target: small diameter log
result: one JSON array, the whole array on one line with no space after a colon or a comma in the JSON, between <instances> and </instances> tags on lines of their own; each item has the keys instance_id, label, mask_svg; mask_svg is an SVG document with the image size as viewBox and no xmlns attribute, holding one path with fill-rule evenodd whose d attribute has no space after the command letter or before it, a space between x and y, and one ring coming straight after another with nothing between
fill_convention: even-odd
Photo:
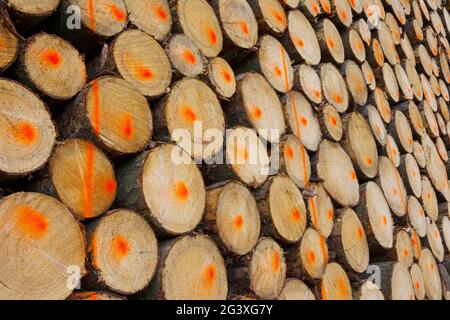
<instances>
[{"instance_id":1,"label":"small diameter log","mask_svg":"<svg viewBox=\"0 0 450 320\"><path fill-rule=\"evenodd\" d=\"M49 162L47 169L37 176L30 186L31 190L44 193L59 198L72 212L79 220L95 218L108 210L115 199L117 185L113 165L104 153L89 141L81 139L68 139L63 142L58 144Z\"/></svg>"},{"instance_id":2,"label":"small diameter log","mask_svg":"<svg viewBox=\"0 0 450 320\"><path fill-rule=\"evenodd\" d=\"M328 265L324 274L320 282L320 289L317 285L316 291L318 296L323 300L353 300L353 294L351 285L347 275L343 268L337 263L333 262Z\"/></svg>"},{"instance_id":3,"label":"small diameter log","mask_svg":"<svg viewBox=\"0 0 450 320\"><path fill-rule=\"evenodd\" d=\"M259 34L269 33L278 36L285 32L287 26L286 19L286 14L281 3L277 0L247 0L252 9L255 15L259 28Z\"/></svg>"},{"instance_id":4,"label":"small diameter log","mask_svg":"<svg viewBox=\"0 0 450 320\"><path fill-rule=\"evenodd\" d=\"M333 21L338 25L340 29L346 29L350 27L352 23L353 19L353 17L352 8L347 0L333 0L334 10Z\"/></svg>"},{"instance_id":5,"label":"small diameter log","mask_svg":"<svg viewBox=\"0 0 450 320\"><path fill-rule=\"evenodd\" d=\"M248 189L240 183L232 181L223 186L215 187L207 191L206 196L206 209L204 219L204 223L205 227L212 235L216 242L220 244L220 248L234 255L244 255L250 252L256 246L260 233L260 217L255 199Z\"/></svg>"},{"instance_id":6,"label":"small diameter log","mask_svg":"<svg viewBox=\"0 0 450 320\"><path fill-rule=\"evenodd\" d=\"M444 163L435 145L429 136L425 135L422 140L422 144L424 148L425 152L427 156L427 165L426 167L428 176L436 190L444 196L444 198L448 198L448 189L449 187L447 171Z\"/></svg>"},{"instance_id":7,"label":"small diameter log","mask_svg":"<svg viewBox=\"0 0 450 320\"><path fill-rule=\"evenodd\" d=\"M184 76L191 77L196 77L204 73L205 69L205 66L203 58L199 50L195 44L190 38L183 34L178 34L171 37L165 49L168 57L173 67L174 74L172 78L179 79Z\"/></svg>"},{"instance_id":8,"label":"small diameter log","mask_svg":"<svg viewBox=\"0 0 450 320\"><path fill-rule=\"evenodd\" d=\"M205 206L205 189L203 180L200 172L189 155L176 145L164 144L137 156L118 168L117 173L118 182L117 199L118 206L129 208L141 214L149 220L157 233L163 235L178 235L190 232L200 223Z\"/></svg>"},{"instance_id":9,"label":"small diameter log","mask_svg":"<svg viewBox=\"0 0 450 320\"><path fill-rule=\"evenodd\" d=\"M442 220L441 226L442 232L443 237L445 245L446 245L447 251L450 251L450 220L448 216L445 216Z\"/></svg>"},{"instance_id":10,"label":"small diameter log","mask_svg":"<svg viewBox=\"0 0 450 320\"><path fill-rule=\"evenodd\" d=\"M145 289L142 295L148 299L181 300L226 300L228 292L227 273L224 260L213 240L209 237L204 235L188 235L160 243L158 250L159 255L158 260L157 271L149 287Z\"/></svg>"},{"instance_id":11,"label":"small diameter log","mask_svg":"<svg viewBox=\"0 0 450 320\"><path fill-rule=\"evenodd\" d=\"M323 101L322 86L320 77L314 68L306 64L302 64L295 70L294 81L294 85L295 89L299 92L303 92L310 101L314 104L319 104Z\"/></svg>"},{"instance_id":12,"label":"small diameter log","mask_svg":"<svg viewBox=\"0 0 450 320\"><path fill-rule=\"evenodd\" d=\"M328 263L328 247L325 238L321 236L318 232L311 228L308 228L305 232L300 243L290 248L286 253L286 261L288 269L288 275L289 275L314 283L316 279L322 278Z\"/></svg>"},{"instance_id":13,"label":"small diameter log","mask_svg":"<svg viewBox=\"0 0 450 320\"><path fill-rule=\"evenodd\" d=\"M377 174L378 170L378 155L376 143L369 125L363 116L359 112L354 112L343 118L344 137L343 142L344 151L345 150L352 160L359 178L360 179L374 178Z\"/></svg>"},{"instance_id":14,"label":"small diameter log","mask_svg":"<svg viewBox=\"0 0 450 320\"><path fill-rule=\"evenodd\" d=\"M376 87L375 91L372 93L368 100L368 103L373 105L377 107L378 110L385 123L389 123L391 120L391 110L390 105L387 99L386 94L382 88Z\"/></svg>"},{"instance_id":15,"label":"small diameter log","mask_svg":"<svg viewBox=\"0 0 450 320\"><path fill-rule=\"evenodd\" d=\"M401 176L405 178L405 184L408 194L411 194L420 199L422 192L422 184L419 165L418 167L417 162L412 154L405 154L407 155L402 155L399 167L399 171Z\"/></svg>"},{"instance_id":16,"label":"small diameter log","mask_svg":"<svg viewBox=\"0 0 450 320\"><path fill-rule=\"evenodd\" d=\"M372 69L370 65L367 61L364 61L362 65L361 64L361 69L364 75L365 81L366 79L366 83L370 91L374 91L376 88L376 79Z\"/></svg>"},{"instance_id":17,"label":"small diameter log","mask_svg":"<svg viewBox=\"0 0 450 320\"><path fill-rule=\"evenodd\" d=\"M170 139L175 142L196 160L205 160L214 157L222 148L222 138L225 134L225 118L219 101L216 95L209 86L200 80L189 78L183 78L172 86L171 92L158 102L154 111L154 130L156 135L164 139L168 131ZM212 138L205 139L205 133L209 130L214 130L214 134Z\"/></svg>"},{"instance_id":18,"label":"small diameter log","mask_svg":"<svg viewBox=\"0 0 450 320\"><path fill-rule=\"evenodd\" d=\"M420 21L417 19L413 18L408 21L407 22L402 28L405 33L408 37L410 41L413 46L419 44L423 41L424 36L423 35L422 26L420 25Z\"/></svg>"},{"instance_id":19,"label":"small diameter log","mask_svg":"<svg viewBox=\"0 0 450 320\"><path fill-rule=\"evenodd\" d=\"M412 131L407 118L403 112L399 110L394 110L394 118L388 126L388 131L394 138L398 145L401 153L411 153L413 150L413 136Z\"/></svg>"},{"instance_id":20,"label":"small diameter log","mask_svg":"<svg viewBox=\"0 0 450 320\"><path fill-rule=\"evenodd\" d=\"M422 102L422 109L421 114L424 121L424 126L428 135L429 135L433 138L435 138L439 137L439 128L433 111L431 107L427 101Z\"/></svg>"},{"instance_id":21,"label":"small diameter log","mask_svg":"<svg viewBox=\"0 0 450 320\"><path fill-rule=\"evenodd\" d=\"M12 31L12 27L10 22L6 16L0 18L0 42L1 46L0 55L0 72L2 72L8 68L16 59L18 55L19 51L19 41L18 36Z\"/></svg>"},{"instance_id":22,"label":"small diameter log","mask_svg":"<svg viewBox=\"0 0 450 320\"><path fill-rule=\"evenodd\" d=\"M303 95L295 91L292 91L285 95L282 99L285 118L289 126L292 133L297 136L306 149L316 152L322 139L321 131L318 119L311 105Z\"/></svg>"},{"instance_id":23,"label":"small diameter log","mask_svg":"<svg viewBox=\"0 0 450 320\"><path fill-rule=\"evenodd\" d=\"M277 300L315 300L315 296L311 290L304 282L299 279L295 278L287 278L284 286Z\"/></svg>"},{"instance_id":24,"label":"small diameter log","mask_svg":"<svg viewBox=\"0 0 450 320\"><path fill-rule=\"evenodd\" d=\"M298 10L293 10L288 12L288 32L286 32L282 38L282 41L287 51L294 61L300 62L304 61L306 64L313 65L319 64L321 60L321 52L318 40L314 30L311 24L305 16Z\"/></svg>"},{"instance_id":25,"label":"small diameter log","mask_svg":"<svg viewBox=\"0 0 450 320\"><path fill-rule=\"evenodd\" d=\"M107 292L88 291L85 291L81 292L76 292L70 295L67 299L68 300L85 301L107 301L122 300L126 300L126 298L122 296L113 293Z\"/></svg>"},{"instance_id":26,"label":"small diameter log","mask_svg":"<svg viewBox=\"0 0 450 320\"><path fill-rule=\"evenodd\" d=\"M384 21L386 25L389 29L391 33L392 39L393 40L395 45L399 45L401 41L401 38L402 30L399 26L394 16L390 11L386 15L385 21Z\"/></svg>"},{"instance_id":27,"label":"small diameter log","mask_svg":"<svg viewBox=\"0 0 450 320\"><path fill-rule=\"evenodd\" d=\"M420 73L424 72L427 76L431 76L433 72L432 59L424 45L421 44L417 46L414 49L415 56L418 63L416 65L417 71Z\"/></svg>"},{"instance_id":28,"label":"small diameter log","mask_svg":"<svg viewBox=\"0 0 450 320\"><path fill-rule=\"evenodd\" d=\"M441 114L446 122L450 121L450 115L447 102L443 99L439 99L439 110ZM446 86L445 83L444 86Z\"/></svg>"},{"instance_id":29,"label":"small diameter log","mask_svg":"<svg viewBox=\"0 0 450 320\"><path fill-rule=\"evenodd\" d=\"M146 0L142 1L124 0L127 10L130 24L154 37L157 41L161 41L165 39L170 32L172 27L172 18L168 0Z\"/></svg>"},{"instance_id":30,"label":"small diameter log","mask_svg":"<svg viewBox=\"0 0 450 320\"><path fill-rule=\"evenodd\" d=\"M450 67L445 53L442 50L439 56L439 64L441 72L445 82L448 84L450 83Z\"/></svg>"},{"instance_id":31,"label":"small diameter log","mask_svg":"<svg viewBox=\"0 0 450 320\"><path fill-rule=\"evenodd\" d=\"M426 236L427 227L427 223L424 211L420 203L415 196L408 196L408 220L410 224L414 229L417 233L418 236L422 237Z\"/></svg>"},{"instance_id":32,"label":"small diameter log","mask_svg":"<svg viewBox=\"0 0 450 320\"><path fill-rule=\"evenodd\" d=\"M428 299L433 300L442 300L442 288L440 275L437 266L436 262L430 250L427 248L423 250L419 260L419 264L423 274L426 295Z\"/></svg>"},{"instance_id":33,"label":"small diameter log","mask_svg":"<svg viewBox=\"0 0 450 320\"><path fill-rule=\"evenodd\" d=\"M109 46L105 46L100 56L95 59L91 62L89 78L93 79L99 76L112 74L120 76L130 83L141 93L149 98L156 98L166 93L172 77L169 59L160 44L150 36L142 31L134 29L129 29L119 35ZM147 52L152 52L151 56Z\"/></svg>"},{"instance_id":34,"label":"small diameter log","mask_svg":"<svg viewBox=\"0 0 450 320\"><path fill-rule=\"evenodd\" d=\"M410 272L409 271L406 265L400 262L383 262L374 264L375 266L379 267L381 273L380 277L381 281L381 290L384 295L387 299L398 300L415 300L415 294Z\"/></svg>"},{"instance_id":35,"label":"small diameter log","mask_svg":"<svg viewBox=\"0 0 450 320\"><path fill-rule=\"evenodd\" d=\"M450 95L447 87L445 83L442 79L438 79L439 84L441 93L443 98L444 102L449 102L450 100ZM447 116L446 120L448 121L448 113ZM445 116L444 114L441 115Z\"/></svg>"},{"instance_id":36,"label":"small diameter log","mask_svg":"<svg viewBox=\"0 0 450 320\"><path fill-rule=\"evenodd\" d=\"M58 7L60 3L60 0L44 0L37 3L33 1L13 0L6 0L5 3L8 10L10 16L16 28L23 32L24 32L35 26L43 21L55 12Z\"/></svg>"},{"instance_id":37,"label":"small diameter log","mask_svg":"<svg viewBox=\"0 0 450 320\"><path fill-rule=\"evenodd\" d=\"M345 60L345 56L344 47L341 36L338 30L331 20L325 19L317 23L316 28L316 34L318 39L322 54L321 62L334 62L338 64L342 64Z\"/></svg>"},{"instance_id":38,"label":"small diameter log","mask_svg":"<svg viewBox=\"0 0 450 320\"><path fill-rule=\"evenodd\" d=\"M359 201L359 186L357 176L350 158L341 146L325 139L320 145L317 157L316 168L318 176L324 182L324 186L330 196L342 206L355 206Z\"/></svg>"},{"instance_id":39,"label":"small diameter log","mask_svg":"<svg viewBox=\"0 0 450 320\"><path fill-rule=\"evenodd\" d=\"M259 189L255 191L255 197L258 202L258 208L264 224L263 233L283 243L293 244L299 241L305 232L307 222L306 207L301 192L293 182L286 175L277 175L272 178L263 186Z\"/></svg>"},{"instance_id":40,"label":"small diameter log","mask_svg":"<svg viewBox=\"0 0 450 320\"><path fill-rule=\"evenodd\" d=\"M382 150L382 155L386 155L396 168L398 168L399 167L401 158L400 156L400 152L398 148L397 144L395 140L392 136L388 134L387 136L387 140L386 145L384 150Z\"/></svg>"},{"instance_id":41,"label":"small diameter log","mask_svg":"<svg viewBox=\"0 0 450 320\"><path fill-rule=\"evenodd\" d=\"M323 138L336 142L341 141L343 134L343 130L341 118L336 108L331 105L326 104L322 109L318 116L319 123L322 133Z\"/></svg>"},{"instance_id":42,"label":"small diameter log","mask_svg":"<svg viewBox=\"0 0 450 320\"><path fill-rule=\"evenodd\" d=\"M438 262L443 262L444 256L444 248L442 238L440 234L439 229L435 222L431 219L429 217L426 219L427 227L427 236L425 239L426 247L430 248L430 249Z\"/></svg>"},{"instance_id":43,"label":"small diameter log","mask_svg":"<svg viewBox=\"0 0 450 320\"><path fill-rule=\"evenodd\" d=\"M313 183L308 186L308 189L315 193L315 197L310 197L307 202L310 215L310 221L312 222L312 226L323 236L328 239L333 229L334 221L334 207L332 201L330 197L324 188L322 183Z\"/></svg>"},{"instance_id":44,"label":"small diameter log","mask_svg":"<svg viewBox=\"0 0 450 320\"><path fill-rule=\"evenodd\" d=\"M158 254L157 239L152 229L142 217L132 211L126 210L114 210L87 226L88 256L88 275L83 279L85 288L94 289L109 290L124 294L133 294L145 288L149 283L156 269Z\"/></svg>"},{"instance_id":45,"label":"small diameter log","mask_svg":"<svg viewBox=\"0 0 450 320\"><path fill-rule=\"evenodd\" d=\"M374 182L371 181L361 186L361 199L360 203L357 207L353 208L360 218L365 232L370 250L371 253L378 253L393 247L393 230L394 228L392 216L384 195L380 187Z\"/></svg>"},{"instance_id":46,"label":"small diameter log","mask_svg":"<svg viewBox=\"0 0 450 320\"><path fill-rule=\"evenodd\" d=\"M422 271L420 267L417 263L415 263L411 266L410 271L411 278L413 285L416 299L419 300L424 300L425 298L425 287L423 275Z\"/></svg>"},{"instance_id":47,"label":"small diameter log","mask_svg":"<svg viewBox=\"0 0 450 320\"><path fill-rule=\"evenodd\" d=\"M435 144L441 158L444 162L448 162L448 152L446 149L446 147L441 137L438 137L436 140ZM445 125L444 123L444 127L445 129ZM438 114L437 116L439 116Z\"/></svg>"},{"instance_id":48,"label":"small diameter log","mask_svg":"<svg viewBox=\"0 0 450 320\"><path fill-rule=\"evenodd\" d=\"M208 78L209 82L216 93L219 97L225 100L231 99L234 95L236 91L236 81L234 72L230 65L221 57L218 57L211 60L207 68Z\"/></svg>"},{"instance_id":49,"label":"small diameter log","mask_svg":"<svg viewBox=\"0 0 450 320\"><path fill-rule=\"evenodd\" d=\"M405 70L407 74L409 80L412 86L412 91L413 89L414 96L418 101L422 101L423 99L423 94L424 94L420 77L416 70L415 66L414 65L411 61L407 61L404 65Z\"/></svg>"},{"instance_id":50,"label":"small diameter log","mask_svg":"<svg viewBox=\"0 0 450 320\"><path fill-rule=\"evenodd\" d=\"M344 79L337 68L333 64L329 63L325 63L320 66L320 75L322 84L323 92L325 98L329 103L335 107L338 112L343 113L348 110L349 102L349 95L347 90L346 83Z\"/></svg>"},{"instance_id":51,"label":"small diameter log","mask_svg":"<svg viewBox=\"0 0 450 320\"><path fill-rule=\"evenodd\" d=\"M420 76L425 99L426 100L433 111L436 112L438 108L437 107L437 101L433 91L430 83L426 76L422 73Z\"/></svg>"},{"instance_id":52,"label":"small diameter log","mask_svg":"<svg viewBox=\"0 0 450 320\"><path fill-rule=\"evenodd\" d=\"M428 50L434 57L438 56L438 43L437 39L434 34L432 27L427 27L425 30L425 43Z\"/></svg>"},{"instance_id":53,"label":"small diameter log","mask_svg":"<svg viewBox=\"0 0 450 320\"><path fill-rule=\"evenodd\" d=\"M365 61L366 57L366 53L363 40L360 35L356 29L350 28L347 33L345 33L342 37L345 53L346 58L357 62L361 64Z\"/></svg>"},{"instance_id":54,"label":"small diameter log","mask_svg":"<svg viewBox=\"0 0 450 320\"><path fill-rule=\"evenodd\" d=\"M358 273L364 272L367 268L369 264L369 248L365 232L358 215L350 208L337 210L335 224L333 230L330 236L330 245L338 260L348 269Z\"/></svg>"},{"instance_id":55,"label":"small diameter log","mask_svg":"<svg viewBox=\"0 0 450 320\"><path fill-rule=\"evenodd\" d=\"M377 73L379 74L375 73L377 80L377 85L384 90L387 94L388 99L390 103L395 103L399 102L400 98L400 92L396 76L391 66L386 62L379 71L381 71Z\"/></svg>"},{"instance_id":56,"label":"small diameter log","mask_svg":"<svg viewBox=\"0 0 450 320\"><path fill-rule=\"evenodd\" d=\"M414 52L414 50L408 37L406 33L403 33L403 35L400 41L400 49L399 54L401 59L406 59L406 62L408 62L412 63L415 67L416 62Z\"/></svg>"},{"instance_id":57,"label":"small diameter log","mask_svg":"<svg viewBox=\"0 0 450 320\"><path fill-rule=\"evenodd\" d=\"M342 68L345 75L346 84L351 97L353 102L356 106L363 106L367 103L368 95L368 91L364 75L361 69L358 64L351 60L346 60Z\"/></svg>"},{"instance_id":58,"label":"small diameter log","mask_svg":"<svg viewBox=\"0 0 450 320\"><path fill-rule=\"evenodd\" d=\"M426 176L422 176L422 195L421 199L422 201L422 205L427 215L435 221L437 220L439 212L438 205L438 203L435 191L430 181Z\"/></svg>"},{"instance_id":59,"label":"small diameter log","mask_svg":"<svg viewBox=\"0 0 450 320\"><path fill-rule=\"evenodd\" d=\"M259 241L255 249L247 255L242 257L234 264L228 270L231 288L232 291L238 293L242 292L254 297L262 299L277 299L283 288L286 277L286 264L283 249L273 239L266 237L262 237Z\"/></svg>"},{"instance_id":60,"label":"small diameter log","mask_svg":"<svg viewBox=\"0 0 450 320\"><path fill-rule=\"evenodd\" d=\"M371 281L366 281L359 289L356 295L357 300L368 300L372 301L377 300L385 300L385 298L383 294L376 284L375 284Z\"/></svg>"},{"instance_id":61,"label":"small diameter log","mask_svg":"<svg viewBox=\"0 0 450 320\"><path fill-rule=\"evenodd\" d=\"M18 78L25 84L45 98L51 101L61 102L69 99L76 95L86 83L86 67L82 57L76 49L68 42L56 36L44 33L40 33L26 40L20 53L18 66L15 71Z\"/></svg>"},{"instance_id":62,"label":"small diameter log","mask_svg":"<svg viewBox=\"0 0 450 320\"><path fill-rule=\"evenodd\" d=\"M407 206L406 195L407 197L406 189L403 183L403 180L396 168L393 164L391 160L383 156L379 158L379 179L384 193L387 201L393 213L399 217L401 217L405 215L407 211Z\"/></svg>"},{"instance_id":63,"label":"small diameter log","mask_svg":"<svg viewBox=\"0 0 450 320\"><path fill-rule=\"evenodd\" d=\"M402 100L412 100L414 97L414 93L409 79L407 74L405 70L401 65L402 64L398 64L394 66L394 71L397 79L398 85L401 90L399 99Z\"/></svg>"},{"instance_id":64,"label":"small diameter log","mask_svg":"<svg viewBox=\"0 0 450 320\"><path fill-rule=\"evenodd\" d=\"M384 54L379 41L375 38L373 38L372 41L371 47L367 49L366 55L366 59L369 64L373 69L377 69L379 67L383 66L384 62Z\"/></svg>"},{"instance_id":65,"label":"small diameter log","mask_svg":"<svg viewBox=\"0 0 450 320\"><path fill-rule=\"evenodd\" d=\"M442 283L442 290L443 298L446 300L450 300L450 277L449 273L443 264L439 264L438 267L439 272Z\"/></svg>"},{"instance_id":66,"label":"small diameter log","mask_svg":"<svg viewBox=\"0 0 450 320\"><path fill-rule=\"evenodd\" d=\"M82 90L71 104L60 115L58 119L60 134L63 139L74 137L92 140L102 149L115 156L122 156L136 153L144 149L150 141L152 134L152 114L146 98L130 84L124 80L117 77L106 76L95 80Z\"/></svg>"},{"instance_id":67,"label":"small diameter log","mask_svg":"<svg viewBox=\"0 0 450 320\"><path fill-rule=\"evenodd\" d=\"M5 79L0 79L0 138L1 142L0 147L0 181L8 180L27 175L42 168L50 157L56 137L56 130L48 110L43 102L32 91L18 83Z\"/></svg>"},{"instance_id":68,"label":"small diameter log","mask_svg":"<svg viewBox=\"0 0 450 320\"><path fill-rule=\"evenodd\" d=\"M309 184L310 179L311 175L311 167L309 155L304 147L296 136L292 134L288 134L281 144L282 146L280 149L280 171L286 172L289 177L298 187L302 189L306 188Z\"/></svg>"},{"instance_id":69,"label":"small diameter log","mask_svg":"<svg viewBox=\"0 0 450 320\"><path fill-rule=\"evenodd\" d=\"M382 147L386 146L387 138L387 132L382 118L378 110L372 105L367 105L365 110L363 110L369 122L373 135L375 138L377 143Z\"/></svg>"},{"instance_id":70,"label":"small diameter log","mask_svg":"<svg viewBox=\"0 0 450 320\"><path fill-rule=\"evenodd\" d=\"M231 127L238 124L254 127L263 138L270 142L279 142L280 138L286 130L286 126L280 101L274 90L263 76L257 73L251 72L238 77L237 86L237 91L227 110L228 120Z\"/></svg>"},{"instance_id":71,"label":"small diameter log","mask_svg":"<svg viewBox=\"0 0 450 320\"><path fill-rule=\"evenodd\" d=\"M321 6L319 6L319 0L301 0L298 9L304 13L307 17L309 20L314 22L322 12L321 10ZM326 7L328 4L328 8L330 11L331 4L327 2Z\"/></svg>"},{"instance_id":72,"label":"small diameter log","mask_svg":"<svg viewBox=\"0 0 450 320\"><path fill-rule=\"evenodd\" d=\"M425 129L422 117L420 112L417 106L413 101L405 102L394 107L403 113L407 118L409 123L409 127L413 137L420 139L425 133ZM406 146L410 149L408 143ZM404 117L399 116L402 118ZM413 147L414 149L414 142Z\"/></svg>"},{"instance_id":73,"label":"small diameter log","mask_svg":"<svg viewBox=\"0 0 450 320\"><path fill-rule=\"evenodd\" d=\"M72 288L68 285L72 271L79 272L80 276L84 276L85 250L85 242L83 232L71 213L62 203L51 197L35 193L16 193L2 199L0 203L0 225L3 231L0 236L1 244L0 256L2 261L0 268L0 298L6 300L66 299L78 283L74 283ZM73 266L71 270L65 266Z\"/></svg>"},{"instance_id":74,"label":"small diameter log","mask_svg":"<svg viewBox=\"0 0 450 320\"><path fill-rule=\"evenodd\" d=\"M439 130L441 135L444 136L447 134L446 129L446 123L441 114L437 112L438 113L435 113L437 123L438 123ZM442 139L439 137L436 141L436 145L438 140L442 142ZM444 161L446 161L445 159ZM438 149L439 151L439 148Z\"/></svg>"},{"instance_id":75,"label":"small diameter log","mask_svg":"<svg viewBox=\"0 0 450 320\"><path fill-rule=\"evenodd\" d=\"M367 23L365 19L361 18L352 23L352 28L356 30L357 30L361 37L364 42L365 42L366 46L370 46L372 37L371 32Z\"/></svg>"}]
</instances>

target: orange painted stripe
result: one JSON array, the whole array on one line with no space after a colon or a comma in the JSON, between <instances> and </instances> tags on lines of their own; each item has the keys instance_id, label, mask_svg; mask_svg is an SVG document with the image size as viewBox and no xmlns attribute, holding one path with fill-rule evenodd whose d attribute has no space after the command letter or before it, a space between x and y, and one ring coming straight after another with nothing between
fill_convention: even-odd
<instances>
[{"instance_id":1,"label":"orange painted stripe","mask_svg":"<svg viewBox=\"0 0 450 320\"><path fill-rule=\"evenodd\" d=\"M311 207L312 220L314 225L317 229L319 228L318 224L318 220L316 211L315 204L313 198L309 198L308 200Z\"/></svg>"},{"instance_id":2,"label":"orange painted stripe","mask_svg":"<svg viewBox=\"0 0 450 320\"><path fill-rule=\"evenodd\" d=\"M301 158L303 170L303 174L305 183L305 188L308 187L309 183L307 175L306 160L305 148L304 148L302 143L301 154ZM292 104L293 108L294 116L296 127L297 137L298 135L299 140L301 140L301 133L299 125L299 121L297 113L297 109L295 99L292 94L291 96ZM289 83L287 73L287 66L285 56L285 51L284 46L280 45L281 52L282 54L282 58L284 71L284 75L286 91L290 90L289 89Z\"/></svg>"},{"instance_id":3,"label":"orange painted stripe","mask_svg":"<svg viewBox=\"0 0 450 320\"><path fill-rule=\"evenodd\" d=\"M86 157L85 166L86 171L85 172L83 191L84 197L84 211L85 209L84 217L88 218L93 216L93 207L92 202L93 190L93 186L94 178L93 180L94 169L95 153L95 149L94 145L90 142L88 149Z\"/></svg>"},{"instance_id":4,"label":"orange painted stripe","mask_svg":"<svg viewBox=\"0 0 450 320\"><path fill-rule=\"evenodd\" d=\"M95 20L94 7L94 0L89 0L88 9L88 13L90 22L90 26L91 30L95 32L96 26Z\"/></svg>"},{"instance_id":5,"label":"orange painted stripe","mask_svg":"<svg viewBox=\"0 0 450 320\"><path fill-rule=\"evenodd\" d=\"M92 120L93 124L93 128L96 135L100 135L100 104L99 85L98 80L95 80L92 85L93 103L94 103L93 110L93 118Z\"/></svg>"},{"instance_id":6,"label":"orange painted stripe","mask_svg":"<svg viewBox=\"0 0 450 320\"><path fill-rule=\"evenodd\" d=\"M405 210L407 211L407 205L405 199L404 199L402 190L398 174L397 170L394 170L394 175L400 194L401 200ZM388 139L387 144L387 146L389 150L390 156L391 154L391 159L389 159L394 167L395 169L395 166L393 160L393 155L391 146Z\"/></svg>"}]
</instances>

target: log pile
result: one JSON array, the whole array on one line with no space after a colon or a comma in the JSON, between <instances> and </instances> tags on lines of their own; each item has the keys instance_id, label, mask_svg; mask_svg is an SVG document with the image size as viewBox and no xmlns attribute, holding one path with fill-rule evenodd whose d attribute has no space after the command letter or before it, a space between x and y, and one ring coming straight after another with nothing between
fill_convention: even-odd
<instances>
[{"instance_id":1,"label":"log pile","mask_svg":"<svg viewBox=\"0 0 450 320\"><path fill-rule=\"evenodd\" d=\"M300 0L1 0L0 13L0 299L62 299L85 300L146 299L324 299L399 300L450 299L450 187L449 175L450 126L449 99L450 71L450 3L446 0Z\"/></svg>"}]
</instances>

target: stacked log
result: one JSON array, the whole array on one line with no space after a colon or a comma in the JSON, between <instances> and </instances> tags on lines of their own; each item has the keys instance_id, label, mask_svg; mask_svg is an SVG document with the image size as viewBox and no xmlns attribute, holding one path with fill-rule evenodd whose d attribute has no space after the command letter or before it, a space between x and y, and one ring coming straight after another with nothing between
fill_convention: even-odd
<instances>
[{"instance_id":1,"label":"stacked log","mask_svg":"<svg viewBox=\"0 0 450 320\"><path fill-rule=\"evenodd\" d=\"M449 87L450 83L450 18L447 0L336 1L260 0L95 0L53 0L29 1L7 0L0 3L0 299L66 299L79 300L162 299L401 300L450 299L450 196L448 151L450 147Z\"/></svg>"}]
</instances>

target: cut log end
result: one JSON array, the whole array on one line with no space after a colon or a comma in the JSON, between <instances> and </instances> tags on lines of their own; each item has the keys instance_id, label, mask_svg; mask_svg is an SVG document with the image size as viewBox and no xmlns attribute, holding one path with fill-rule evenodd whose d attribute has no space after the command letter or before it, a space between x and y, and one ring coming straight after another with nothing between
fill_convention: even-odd
<instances>
[{"instance_id":1,"label":"cut log end","mask_svg":"<svg viewBox=\"0 0 450 320\"><path fill-rule=\"evenodd\" d=\"M339 264L335 263L330 263L327 267L325 272L320 283L320 290L319 290L322 300L352 300L352 288L349 280L347 275L344 270Z\"/></svg>"},{"instance_id":2,"label":"cut log end","mask_svg":"<svg viewBox=\"0 0 450 320\"><path fill-rule=\"evenodd\" d=\"M18 55L19 49L19 42L16 36L11 32L3 21L1 21L0 24L0 72L6 69L14 62Z\"/></svg>"},{"instance_id":3,"label":"cut log end","mask_svg":"<svg viewBox=\"0 0 450 320\"><path fill-rule=\"evenodd\" d=\"M411 266L410 271L411 278L413 285L416 299L419 300L424 300L425 298L425 288L423 275L422 271L420 267L417 263L415 263Z\"/></svg>"},{"instance_id":4,"label":"cut log end","mask_svg":"<svg viewBox=\"0 0 450 320\"><path fill-rule=\"evenodd\" d=\"M400 217L406 215L407 206L406 197L407 193L403 183L403 180L396 168L393 164L388 158L384 157L380 157L379 164L379 174L382 188L385 195L388 203L391 209L396 215Z\"/></svg>"},{"instance_id":5,"label":"cut log end","mask_svg":"<svg viewBox=\"0 0 450 320\"><path fill-rule=\"evenodd\" d=\"M336 108L331 105L327 104L327 105L323 107L323 114L321 120L321 127L323 131L323 136L328 136L332 140L337 142L341 140L343 135L343 130L342 121L340 116Z\"/></svg>"},{"instance_id":6,"label":"cut log end","mask_svg":"<svg viewBox=\"0 0 450 320\"><path fill-rule=\"evenodd\" d=\"M208 71L209 79L213 87L219 96L225 99L230 99L235 94L236 90L236 81L234 72L230 65L222 58L214 58L210 63L208 67Z\"/></svg>"},{"instance_id":7,"label":"cut log end","mask_svg":"<svg viewBox=\"0 0 450 320\"><path fill-rule=\"evenodd\" d=\"M349 102L349 98L348 93L344 79L337 68L333 65L329 63L321 65L320 71L320 75L322 83L324 95L327 101L335 107L340 113L344 113L348 108Z\"/></svg>"},{"instance_id":8,"label":"cut log end","mask_svg":"<svg viewBox=\"0 0 450 320\"><path fill-rule=\"evenodd\" d=\"M312 228L308 228L304 234L300 246L299 254L302 267L305 271L308 276L315 279L319 279L322 278L327 267L329 258L328 253L328 247L325 238Z\"/></svg>"},{"instance_id":9,"label":"cut log end","mask_svg":"<svg viewBox=\"0 0 450 320\"><path fill-rule=\"evenodd\" d=\"M287 173L291 180L300 188L305 188L309 183L310 178L311 174L311 167L309 155L304 147L296 136L290 133L286 138L284 142L283 147L281 151L283 154L284 164Z\"/></svg>"},{"instance_id":10,"label":"cut log end","mask_svg":"<svg viewBox=\"0 0 450 320\"><path fill-rule=\"evenodd\" d=\"M442 288L440 275L437 266L436 262L430 250L427 248L422 251L421 256L419 260L419 265L422 271L425 285L425 289L426 297L431 300L438 300L442 299Z\"/></svg>"},{"instance_id":11,"label":"cut log end","mask_svg":"<svg viewBox=\"0 0 450 320\"><path fill-rule=\"evenodd\" d=\"M286 281L284 286L277 300L315 300L315 296L309 287L302 281L298 279L294 278L288 278Z\"/></svg>"},{"instance_id":12,"label":"cut log end","mask_svg":"<svg viewBox=\"0 0 450 320\"><path fill-rule=\"evenodd\" d=\"M308 206L310 214L310 219L314 228L320 233L323 237L328 238L331 233L333 229L334 221L334 207L331 199L325 189L321 183L315 183L308 186L316 195L313 197L308 199Z\"/></svg>"},{"instance_id":13,"label":"cut log end","mask_svg":"<svg viewBox=\"0 0 450 320\"><path fill-rule=\"evenodd\" d=\"M297 89L300 91L301 88L310 101L315 104L320 104L323 99L321 79L317 73L312 67L302 63L298 69L295 76L296 76L295 82L298 83Z\"/></svg>"},{"instance_id":14,"label":"cut log end","mask_svg":"<svg viewBox=\"0 0 450 320\"><path fill-rule=\"evenodd\" d=\"M377 300L385 300L385 298L383 294L376 284L370 281L366 281L360 288L358 291L358 300L368 300L372 301Z\"/></svg>"},{"instance_id":15,"label":"cut log end","mask_svg":"<svg viewBox=\"0 0 450 320\"><path fill-rule=\"evenodd\" d=\"M202 56L199 50L195 44L191 39L186 36L182 34L177 34L172 37L167 47L168 54L169 58L173 65L175 69L183 75L190 77L194 77L198 76L203 73L205 68Z\"/></svg>"}]
</instances>

